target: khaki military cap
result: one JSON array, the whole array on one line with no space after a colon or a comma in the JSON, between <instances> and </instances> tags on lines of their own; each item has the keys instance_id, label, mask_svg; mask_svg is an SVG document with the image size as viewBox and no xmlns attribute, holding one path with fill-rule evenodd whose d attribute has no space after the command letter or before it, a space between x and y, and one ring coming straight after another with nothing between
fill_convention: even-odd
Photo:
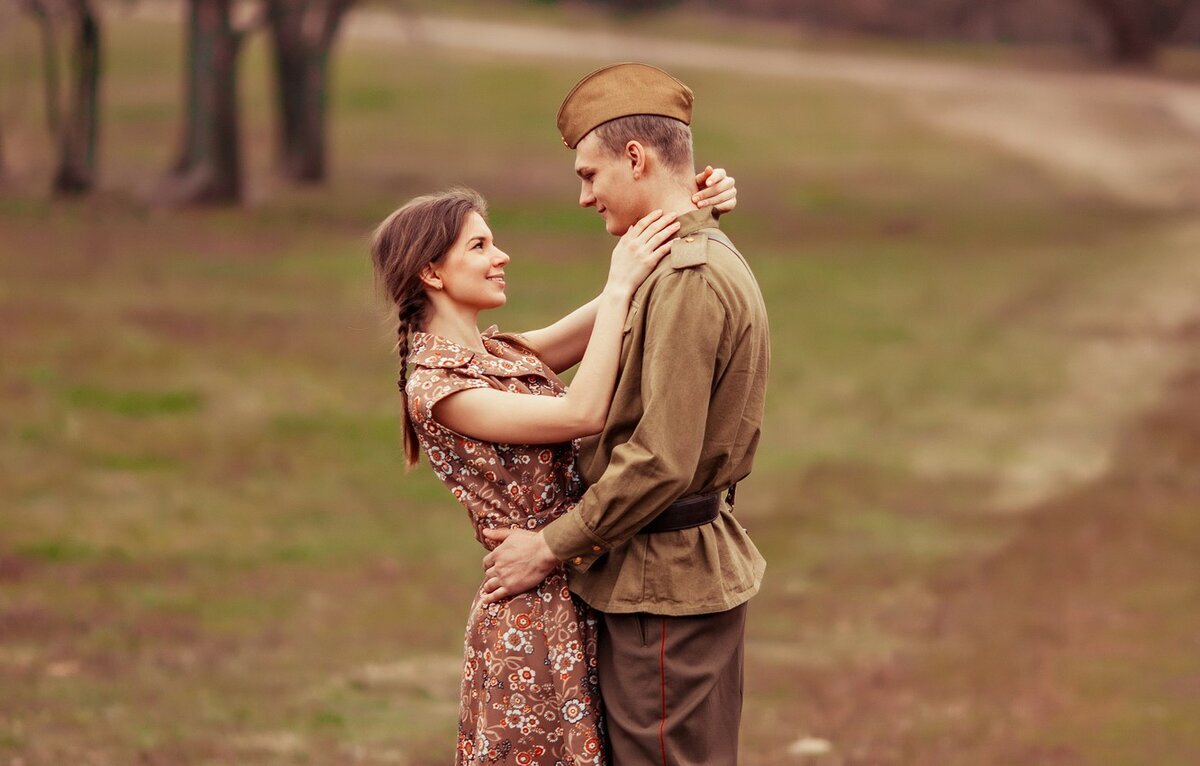
<instances>
[{"instance_id":1,"label":"khaki military cap","mask_svg":"<svg viewBox=\"0 0 1200 766\"><path fill-rule=\"evenodd\" d=\"M633 115L653 115L669 117L690 124L694 94L686 85L659 68L639 63L620 63L596 69L579 81L566 96L558 112L557 124L565 145L572 149L594 128L613 119Z\"/></svg>"}]
</instances>

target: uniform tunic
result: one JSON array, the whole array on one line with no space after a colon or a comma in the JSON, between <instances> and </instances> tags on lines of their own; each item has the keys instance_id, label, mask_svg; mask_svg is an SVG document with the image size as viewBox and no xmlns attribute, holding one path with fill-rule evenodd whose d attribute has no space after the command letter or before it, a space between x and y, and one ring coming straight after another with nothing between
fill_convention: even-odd
<instances>
[{"instance_id":1,"label":"uniform tunic","mask_svg":"<svg viewBox=\"0 0 1200 766\"><path fill-rule=\"evenodd\" d=\"M679 239L635 293L625 325L620 371L603 433L581 440L580 471L589 489L581 501L547 527L544 534L551 551L569 564L571 589L593 607L607 613L646 613L677 616L720 613L748 601L760 588L765 562L739 521L724 506L714 523L683 530L638 535L638 531L678 498L719 491L749 475L759 439L770 355L767 316L760 289L747 263L720 231L710 207L679 216Z\"/></svg>"},{"instance_id":2,"label":"uniform tunic","mask_svg":"<svg viewBox=\"0 0 1200 766\"><path fill-rule=\"evenodd\" d=\"M541 764L545 766L605 763L596 663L596 619L589 609L570 595L562 566L531 591L485 607L481 606L482 583L473 603L467 623L456 764ZM582 492L574 444L522 445L489 443L458 434L432 419L433 405L450 394L472 388L488 388L531 395L562 396L565 385L515 336L498 334L493 326L482 337L485 355L426 332L413 333L410 360L415 366L407 385L409 411L421 445L437 475L466 508L478 540L491 549L481 530L514 527L540 529L578 501Z\"/></svg>"}]
</instances>

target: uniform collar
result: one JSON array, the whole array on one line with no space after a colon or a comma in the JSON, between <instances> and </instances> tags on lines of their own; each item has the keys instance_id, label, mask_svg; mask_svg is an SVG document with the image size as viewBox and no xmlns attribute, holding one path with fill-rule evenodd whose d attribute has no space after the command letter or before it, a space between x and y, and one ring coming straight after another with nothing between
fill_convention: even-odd
<instances>
[{"instance_id":1,"label":"uniform collar","mask_svg":"<svg viewBox=\"0 0 1200 766\"><path fill-rule=\"evenodd\" d=\"M703 229L720 227L712 206L709 206L679 215L676 221L681 225L676 236L683 237Z\"/></svg>"}]
</instances>

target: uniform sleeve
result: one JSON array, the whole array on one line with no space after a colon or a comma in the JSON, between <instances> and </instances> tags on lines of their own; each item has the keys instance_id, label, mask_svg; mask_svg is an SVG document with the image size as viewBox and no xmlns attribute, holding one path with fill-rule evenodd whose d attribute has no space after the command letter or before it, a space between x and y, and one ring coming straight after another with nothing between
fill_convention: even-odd
<instances>
[{"instance_id":1,"label":"uniform sleeve","mask_svg":"<svg viewBox=\"0 0 1200 766\"><path fill-rule=\"evenodd\" d=\"M693 479L702 448L715 369L725 322L725 309L701 273L691 268L671 273L656 284L647 301L640 387L644 413L629 440L613 450L607 470L574 508L544 528L545 540L557 557L584 571L604 552L627 541L645 525L686 492Z\"/></svg>"}]
</instances>

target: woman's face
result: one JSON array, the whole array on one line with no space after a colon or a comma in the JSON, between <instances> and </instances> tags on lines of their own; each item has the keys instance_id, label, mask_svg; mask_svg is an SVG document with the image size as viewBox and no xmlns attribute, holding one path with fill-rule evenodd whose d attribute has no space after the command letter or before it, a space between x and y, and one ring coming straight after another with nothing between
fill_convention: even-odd
<instances>
[{"instance_id":1,"label":"woman's face","mask_svg":"<svg viewBox=\"0 0 1200 766\"><path fill-rule=\"evenodd\" d=\"M434 272L441 277L443 293L457 304L476 310L483 310L503 306L506 301L504 273L503 269L510 259L506 253L495 246L492 233L483 218L477 212L470 212L458 237L443 260L434 266Z\"/></svg>"}]
</instances>

